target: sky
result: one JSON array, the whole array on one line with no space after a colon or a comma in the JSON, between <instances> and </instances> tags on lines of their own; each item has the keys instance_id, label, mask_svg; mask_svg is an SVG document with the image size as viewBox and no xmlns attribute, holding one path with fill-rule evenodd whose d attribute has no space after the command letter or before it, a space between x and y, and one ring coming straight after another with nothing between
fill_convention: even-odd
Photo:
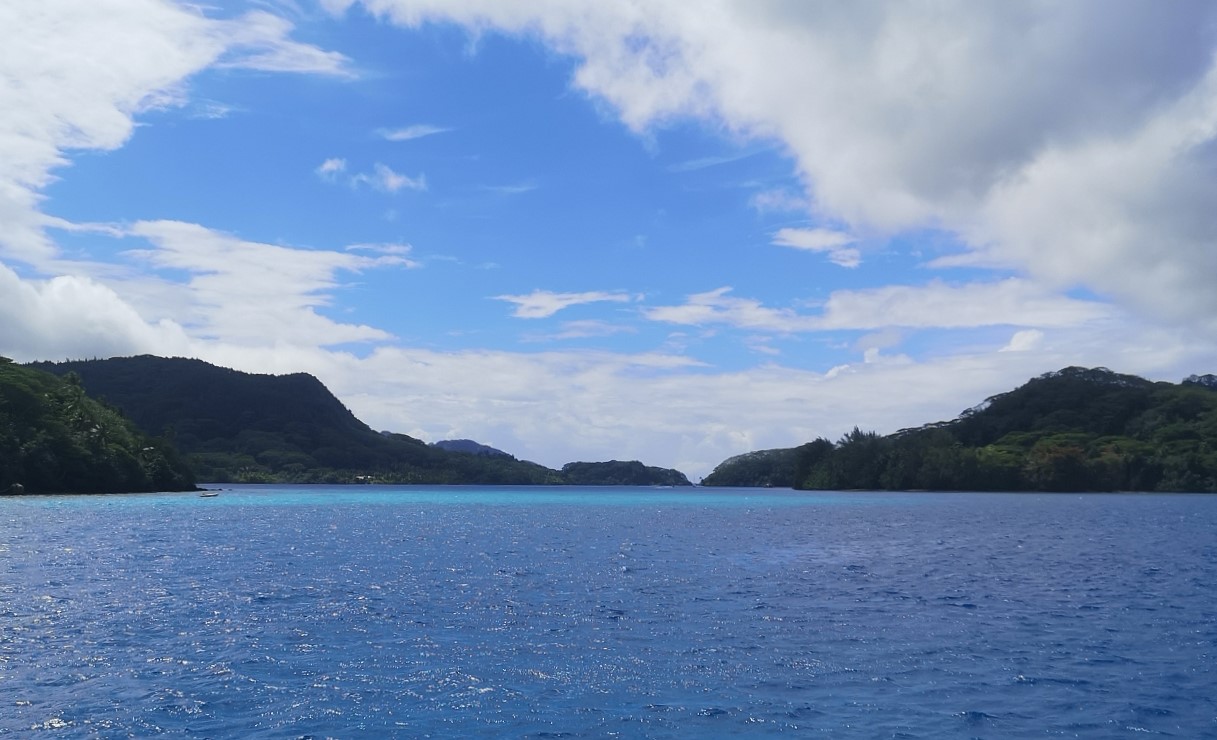
<instances>
[{"instance_id":1,"label":"sky","mask_svg":"<svg viewBox=\"0 0 1217 740\"><path fill-rule=\"evenodd\" d=\"M187 3L164 0L17 0L0 4L0 354L25 362L150 354L198 358L251 373L313 373L370 426L433 441L467 437L543 464L620 459L680 469L695 481L733 454L839 437L854 427L885 433L945 419L1042 373L1077 364L1172 381L1217 370L1217 10L1208 0L1044 2L740 0L258 0Z\"/></svg>"}]
</instances>

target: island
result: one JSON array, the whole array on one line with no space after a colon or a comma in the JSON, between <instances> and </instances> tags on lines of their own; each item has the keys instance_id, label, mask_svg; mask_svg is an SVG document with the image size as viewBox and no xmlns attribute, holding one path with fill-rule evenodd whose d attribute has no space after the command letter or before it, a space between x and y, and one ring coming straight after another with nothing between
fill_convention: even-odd
<instances>
[{"instance_id":1,"label":"island","mask_svg":"<svg viewBox=\"0 0 1217 740\"><path fill-rule=\"evenodd\" d=\"M804 489L852 490L1065 491L1217 492L1217 376L1193 375L1179 383L1155 382L1103 368L1069 367L1037 377L1016 389L989 398L950 421L933 423L883 436L855 428L835 442L820 438L794 448L756 451L727 459L701 482L707 486L777 486Z\"/></svg>"}]
</instances>

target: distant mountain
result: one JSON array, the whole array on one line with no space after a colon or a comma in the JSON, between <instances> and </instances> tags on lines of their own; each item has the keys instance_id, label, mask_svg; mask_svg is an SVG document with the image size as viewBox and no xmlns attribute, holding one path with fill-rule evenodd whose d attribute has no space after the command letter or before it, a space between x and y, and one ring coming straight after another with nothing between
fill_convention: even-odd
<instances>
[{"instance_id":1,"label":"distant mountain","mask_svg":"<svg viewBox=\"0 0 1217 740\"><path fill-rule=\"evenodd\" d=\"M722 462L702 485L775 485L814 489L1065 491L1154 491L1217 492L1217 376L1191 376L1180 384L1154 382L1100 368L1071 367L1035 378L1013 391L994 396L949 422L940 422L882 437L856 428L836 443L820 438L796 448L749 453Z\"/></svg>"},{"instance_id":2,"label":"distant mountain","mask_svg":"<svg viewBox=\"0 0 1217 740\"><path fill-rule=\"evenodd\" d=\"M77 375L68 374L63 378L12 363L9 359L0 357L0 493L104 493L194 490L194 482L189 470L166 441L148 438L118 412L87 396Z\"/></svg>"},{"instance_id":3,"label":"distant mountain","mask_svg":"<svg viewBox=\"0 0 1217 740\"><path fill-rule=\"evenodd\" d=\"M564 465L561 472L566 482L572 485L612 485L635 486L692 486L685 475L676 470L647 466L637 461L613 461L603 462L574 462Z\"/></svg>"},{"instance_id":4,"label":"distant mountain","mask_svg":"<svg viewBox=\"0 0 1217 740\"><path fill-rule=\"evenodd\" d=\"M199 480L214 482L340 482L539 484L563 482L558 471L507 456L478 456L448 452L403 434L379 434L359 420L312 375L300 374L278 376L243 373L191 359L143 356L57 363L36 363L32 366L57 374L76 373L89 393L108 400L141 428L170 438L194 468Z\"/></svg>"},{"instance_id":5,"label":"distant mountain","mask_svg":"<svg viewBox=\"0 0 1217 740\"><path fill-rule=\"evenodd\" d=\"M513 457L510 454L498 449L467 439L459 439L455 440L444 440L432 443L431 446L451 452L457 452L476 455L491 456Z\"/></svg>"}]
</instances>

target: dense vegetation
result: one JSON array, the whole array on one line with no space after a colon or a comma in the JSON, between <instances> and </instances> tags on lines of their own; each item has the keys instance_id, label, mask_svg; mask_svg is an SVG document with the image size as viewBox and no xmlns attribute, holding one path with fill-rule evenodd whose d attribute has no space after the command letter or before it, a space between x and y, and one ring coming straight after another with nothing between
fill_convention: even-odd
<instances>
[{"instance_id":1,"label":"dense vegetation","mask_svg":"<svg viewBox=\"0 0 1217 740\"><path fill-rule=\"evenodd\" d=\"M249 374L218 367L198 360L144 356L58 363L36 363L37 367L59 374L76 373L90 393L115 405L141 428L170 438L194 469L199 480L218 483L229 482L495 484L562 484L572 482L565 474L467 440L430 445L406 435L376 432L359 420L313 376L305 374L278 376ZM618 482L587 476L578 482L588 485Z\"/></svg>"},{"instance_id":2,"label":"dense vegetation","mask_svg":"<svg viewBox=\"0 0 1217 740\"><path fill-rule=\"evenodd\" d=\"M460 452L478 455L510 457L509 453L497 449L468 439L457 439L453 440L444 440L432 443L430 445L451 452Z\"/></svg>"},{"instance_id":3,"label":"dense vegetation","mask_svg":"<svg viewBox=\"0 0 1217 740\"><path fill-rule=\"evenodd\" d=\"M954 420L883 436L855 429L835 443L821 438L796 448L743 455L724 462L702 482L706 485L778 485L809 489L958 490L995 491L1217 491L1217 377L1193 376L1181 384L1157 383L1104 369L1068 368L1033 379L1019 389L993 397Z\"/></svg>"},{"instance_id":4,"label":"dense vegetation","mask_svg":"<svg viewBox=\"0 0 1217 740\"><path fill-rule=\"evenodd\" d=\"M406 435L378 433L359 420L311 374L275 376L243 373L191 359L143 356L37 365L56 373L76 372L89 392L121 408L138 426L170 438L194 469L199 480L211 482L281 482L318 483L383 482L390 483L483 483L538 484L558 482L556 471L514 458L448 452Z\"/></svg>"},{"instance_id":5,"label":"dense vegetation","mask_svg":"<svg viewBox=\"0 0 1217 740\"><path fill-rule=\"evenodd\" d=\"M700 483L707 486L771 487L791 487L795 479L797 459L797 450L792 448L782 448L749 452L730 458L719 465Z\"/></svg>"},{"instance_id":6,"label":"dense vegetation","mask_svg":"<svg viewBox=\"0 0 1217 740\"><path fill-rule=\"evenodd\" d=\"M564 465L561 472L566 483L573 485L669 486L688 486L692 485L685 475L675 470L646 466L637 461L613 461L604 462L574 462Z\"/></svg>"},{"instance_id":7,"label":"dense vegetation","mask_svg":"<svg viewBox=\"0 0 1217 740\"><path fill-rule=\"evenodd\" d=\"M79 377L69 373L62 378L12 363L8 358L0 358L0 493L55 493L59 492L104 493L191 490L195 487L189 470L167 442L147 437L117 411L86 396Z\"/></svg>"}]
</instances>

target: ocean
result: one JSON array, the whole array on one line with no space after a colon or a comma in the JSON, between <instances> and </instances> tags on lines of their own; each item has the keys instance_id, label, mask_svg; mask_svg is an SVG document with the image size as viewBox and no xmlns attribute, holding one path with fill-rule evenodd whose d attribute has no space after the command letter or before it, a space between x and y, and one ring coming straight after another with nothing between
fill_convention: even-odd
<instances>
[{"instance_id":1,"label":"ocean","mask_svg":"<svg viewBox=\"0 0 1217 740\"><path fill-rule=\"evenodd\" d=\"M746 489L321 487L241 486L204 499L195 494L0 498L0 737L319 737L692 738L725 737L998 738L1217 737L1217 495L823 493Z\"/></svg>"}]
</instances>

